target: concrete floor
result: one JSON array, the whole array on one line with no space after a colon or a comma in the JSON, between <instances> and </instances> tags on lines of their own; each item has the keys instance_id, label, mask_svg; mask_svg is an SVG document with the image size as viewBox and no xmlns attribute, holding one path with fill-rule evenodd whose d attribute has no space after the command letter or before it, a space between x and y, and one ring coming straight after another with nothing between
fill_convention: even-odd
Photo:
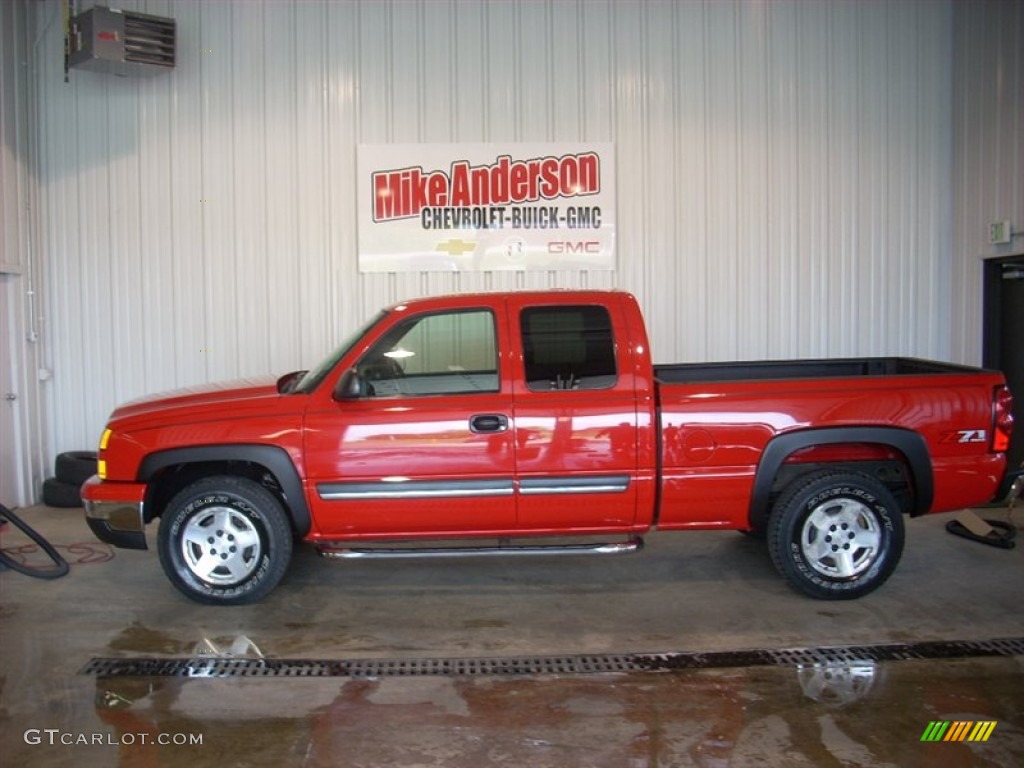
<instances>
[{"instance_id":1,"label":"concrete floor","mask_svg":"<svg viewBox=\"0 0 1024 768\"><path fill-rule=\"evenodd\" d=\"M870 663L833 668L756 667L654 673L563 676L271 679L100 678L79 672L92 657L235 655L298 659L424 658L781 648L937 640L977 640L1024 636L1024 546L1008 552L959 539L944 532L946 516L910 521L904 560L888 584L871 596L852 602L819 602L791 592L774 572L762 544L731 532L654 535L641 554L612 559L529 559L410 562L329 562L303 546L282 586L258 605L230 608L203 607L180 596L164 578L155 553L113 550L93 540L78 511L37 507L20 512L73 562L70 576L51 583L0 572L0 764L39 766L528 766L1007 766L1024 764L1024 657ZM997 721L996 729L985 743L921 743L922 733L935 720ZM16 548L25 540L9 527L0 534L0 548ZM143 743L199 739L202 745ZM986 516L1007 520L1007 510L987 510Z\"/></svg>"}]
</instances>

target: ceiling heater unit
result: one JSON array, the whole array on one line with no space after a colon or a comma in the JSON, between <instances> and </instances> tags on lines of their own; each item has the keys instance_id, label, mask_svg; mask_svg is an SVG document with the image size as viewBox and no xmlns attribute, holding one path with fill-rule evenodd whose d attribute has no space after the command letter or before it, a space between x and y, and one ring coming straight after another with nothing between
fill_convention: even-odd
<instances>
[{"instance_id":1,"label":"ceiling heater unit","mask_svg":"<svg viewBox=\"0 0 1024 768\"><path fill-rule=\"evenodd\" d=\"M148 76L172 70L175 65L176 23L173 19L99 6L95 6L71 19L71 28L68 63L71 67L121 76Z\"/></svg>"}]
</instances>

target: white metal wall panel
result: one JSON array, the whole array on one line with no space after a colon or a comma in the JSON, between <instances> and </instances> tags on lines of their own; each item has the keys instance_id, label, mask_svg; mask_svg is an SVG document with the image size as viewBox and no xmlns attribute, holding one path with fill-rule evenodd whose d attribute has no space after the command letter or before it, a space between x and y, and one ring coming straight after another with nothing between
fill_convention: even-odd
<instances>
[{"instance_id":1,"label":"white metal wall panel","mask_svg":"<svg viewBox=\"0 0 1024 768\"><path fill-rule=\"evenodd\" d=\"M952 357L965 362L979 364L982 357L982 258L1008 256L1024 253L1024 236L1018 234L1008 245L988 245L988 226L993 221L1010 220L1016 233L1024 232L1024 3L994 0L955 4L955 57L953 126L955 210L952 261Z\"/></svg>"},{"instance_id":2,"label":"white metal wall panel","mask_svg":"<svg viewBox=\"0 0 1024 768\"><path fill-rule=\"evenodd\" d=\"M0 399L0 502L11 507L33 503L48 472L48 454L41 406L40 375L42 362L38 263L39 219L36 213L38 186L34 170L38 141L32 130L35 123L28 66L33 42L29 22L29 4L23 0L0 3Z\"/></svg>"},{"instance_id":3,"label":"white metal wall panel","mask_svg":"<svg viewBox=\"0 0 1024 768\"><path fill-rule=\"evenodd\" d=\"M24 247L28 224L25 186L30 166L29 159L27 112L28 106L27 95L28 83L23 71L28 47L25 2L11 2L0 7L0 272L21 273L25 267Z\"/></svg>"},{"instance_id":4,"label":"white metal wall panel","mask_svg":"<svg viewBox=\"0 0 1024 768\"><path fill-rule=\"evenodd\" d=\"M376 308L404 297L456 291L559 287L620 287L637 293L648 315L656 359L674 361L901 353L944 358L950 355L949 306L952 10L948 2L538 0L317 2L137 0L123 7L176 18L179 27L178 69L143 81L73 71L70 85L62 83L60 23L46 25L59 3L49 0L35 5L45 263L54 380L48 387L55 451L92 445L114 403L149 391L312 364ZM618 269L610 272L358 274L356 247L356 150L359 142L608 141L616 143Z\"/></svg>"}]
</instances>

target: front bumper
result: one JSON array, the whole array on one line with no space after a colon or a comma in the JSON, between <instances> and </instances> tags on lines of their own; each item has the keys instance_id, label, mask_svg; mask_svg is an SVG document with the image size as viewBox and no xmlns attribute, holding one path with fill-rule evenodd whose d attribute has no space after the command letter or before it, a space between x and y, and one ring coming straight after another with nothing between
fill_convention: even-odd
<instances>
[{"instance_id":1,"label":"front bumper","mask_svg":"<svg viewBox=\"0 0 1024 768\"><path fill-rule=\"evenodd\" d=\"M120 548L137 549L146 549L144 507L145 485L132 483L114 483L101 481L98 476L93 476L83 485L82 490L86 522L99 540Z\"/></svg>"}]
</instances>

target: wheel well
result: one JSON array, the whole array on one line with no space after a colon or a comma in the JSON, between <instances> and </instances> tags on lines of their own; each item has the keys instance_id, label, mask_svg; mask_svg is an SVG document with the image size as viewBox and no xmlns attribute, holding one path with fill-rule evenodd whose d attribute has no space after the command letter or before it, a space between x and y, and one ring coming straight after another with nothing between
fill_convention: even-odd
<instances>
[{"instance_id":1,"label":"wheel well","mask_svg":"<svg viewBox=\"0 0 1024 768\"><path fill-rule=\"evenodd\" d=\"M785 447L785 440L779 440L773 451L772 461L762 463L755 481L756 486L750 514L751 527L755 528L764 527L779 495L794 482L805 476L824 470L854 472L870 476L883 483L893 494L903 513L913 516L923 514L931 504L931 484L930 461L925 450L923 457L916 453L913 460L903 451L890 442L845 442L833 439L817 443L809 432ZM909 446L914 447L913 441L904 440Z\"/></svg>"},{"instance_id":2,"label":"wheel well","mask_svg":"<svg viewBox=\"0 0 1024 768\"><path fill-rule=\"evenodd\" d=\"M189 485L203 478L219 475L227 475L246 478L258 483L272 492L286 511L291 510L278 480L269 469L255 462L245 461L223 460L178 464L165 467L154 474L148 482L144 508L145 522L150 522L161 515L169 502L176 494ZM287 514L288 518L294 532L295 526L292 514Z\"/></svg>"},{"instance_id":3,"label":"wheel well","mask_svg":"<svg viewBox=\"0 0 1024 768\"><path fill-rule=\"evenodd\" d=\"M219 474L233 475L252 479L268 488L281 500L296 536L305 537L311 529L312 521L301 477L290 454L283 447L266 444L230 443L186 447L163 450L148 454L139 465L136 475L137 482L152 484L152 497L148 493L146 501L153 508L147 512L147 520L159 516L174 493L199 478Z\"/></svg>"},{"instance_id":4,"label":"wheel well","mask_svg":"<svg viewBox=\"0 0 1024 768\"><path fill-rule=\"evenodd\" d=\"M913 485L908 466L905 460L900 458L882 460L859 460L816 462L792 462L784 464L779 470L773 482L770 495L769 508L773 507L776 500L786 487L803 477L823 470L834 471L846 471L867 475L879 481L891 491L899 504L902 512L909 515L914 513L914 496Z\"/></svg>"}]
</instances>

